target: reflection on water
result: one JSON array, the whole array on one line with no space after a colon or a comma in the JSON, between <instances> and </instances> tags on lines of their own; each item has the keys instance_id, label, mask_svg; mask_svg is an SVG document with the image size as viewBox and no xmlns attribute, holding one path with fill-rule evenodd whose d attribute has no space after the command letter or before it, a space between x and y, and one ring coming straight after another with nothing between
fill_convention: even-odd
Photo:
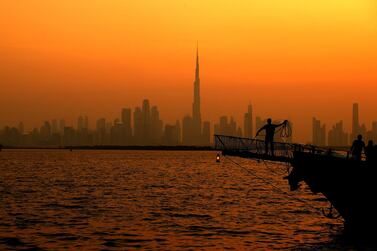
<instances>
[{"instance_id":1,"label":"reflection on water","mask_svg":"<svg viewBox=\"0 0 377 251\"><path fill-rule=\"evenodd\" d=\"M215 160L216 152L204 152L120 151L7 151L0 152L0 249L21 249L26 248L55 249L129 249L133 248L154 249L291 249L307 250L332 248L337 249L350 246L341 238L342 224L338 222L326 219L302 202L291 199L274 190L267 184L253 177L224 158L217 164ZM288 192L288 186L282 178L285 174L286 166L267 164L277 172L272 173L261 163L235 158L237 162L267 179L273 180L275 185ZM328 205L319 195L315 196L304 188L291 194L319 207Z\"/></svg>"}]
</instances>

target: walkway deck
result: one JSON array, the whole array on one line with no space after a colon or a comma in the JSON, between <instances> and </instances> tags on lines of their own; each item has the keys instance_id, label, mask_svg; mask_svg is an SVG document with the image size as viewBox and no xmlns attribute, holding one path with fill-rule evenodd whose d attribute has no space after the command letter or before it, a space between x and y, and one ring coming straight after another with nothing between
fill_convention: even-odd
<instances>
[{"instance_id":1,"label":"walkway deck","mask_svg":"<svg viewBox=\"0 0 377 251\"><path fill-rule=\"evenodd\" d=\"M293 159L293 154L295 151L306 152L310 152L316 154L322 154L327 150L311 145L306 145L290 143L282 142L274 142L274 156L265 153L265 144L264 140L221 135L214 135L215 141L215 149L222 151L223 155L237 156L239 157L255 159L259 159L282 162L288 162L290 163Z\"/></svg>"}]
</instances>

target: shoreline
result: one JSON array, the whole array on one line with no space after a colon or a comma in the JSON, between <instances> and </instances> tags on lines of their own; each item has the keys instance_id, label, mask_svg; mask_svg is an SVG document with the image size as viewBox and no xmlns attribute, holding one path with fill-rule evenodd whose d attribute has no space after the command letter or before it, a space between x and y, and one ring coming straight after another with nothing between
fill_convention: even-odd
<instances>
[{"instance_id":1,"label":"shoreline","mask_svg":"<svg viewBox=\"0 0 377 251\"><path fill-rule=\"evenodd\" d=\"M140 150L159 151L163 150L164 151L216 151L213 146L117 146L106 145L102 146L72 146L50 147L23 147L3 146L0 150Z\"/></svg>"}]
</instances>

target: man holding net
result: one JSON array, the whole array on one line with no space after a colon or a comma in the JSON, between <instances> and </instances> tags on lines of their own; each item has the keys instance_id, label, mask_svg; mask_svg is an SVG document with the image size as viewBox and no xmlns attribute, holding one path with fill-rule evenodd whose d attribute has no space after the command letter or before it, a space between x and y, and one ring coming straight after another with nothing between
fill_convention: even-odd
<instances>
[{"instance_id":1,"label":"man holding net","mask_svg":"<svg viewBox=\"0 0 377 251\"><path fill-rule=\"evenodd\" d=\"M271 118L268 118L267 123L266 125L265 125L257 131L256 136L257 137L262 130L265 130L265 153L267 156L268 152L268 145L270 145L270 147L271 155L274 156L274 141L275 129L282 126L287 126L288 124L288 120L284 120L282 123L278 124L272 124L272 122Z\"/></svg>"}]
</instances>

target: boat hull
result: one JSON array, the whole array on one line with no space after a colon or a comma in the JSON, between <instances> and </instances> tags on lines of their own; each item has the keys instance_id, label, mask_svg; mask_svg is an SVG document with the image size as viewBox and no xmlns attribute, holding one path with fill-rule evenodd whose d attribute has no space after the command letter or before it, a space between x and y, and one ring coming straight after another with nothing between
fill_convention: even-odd
<instances>
[{"instance_id":1,"label":"boat hull","mask_svg":"<svg viewBox=\"0 0 377 251\"><path fill-rule=\"evenodd\" d=\"M304 152L295 152L294 157L291 163L293 168L288 178L291 190L295 190L299 187L299 183L303 181L308 185L313 193L322 193L331 203L345 221L345 229L348 231L364 233L372 231L374 232L377 225L376 181L377 175L376 167L363 161L357 161L349 159L327 155L321 155Z\"/></svg>"}]
</instances>

